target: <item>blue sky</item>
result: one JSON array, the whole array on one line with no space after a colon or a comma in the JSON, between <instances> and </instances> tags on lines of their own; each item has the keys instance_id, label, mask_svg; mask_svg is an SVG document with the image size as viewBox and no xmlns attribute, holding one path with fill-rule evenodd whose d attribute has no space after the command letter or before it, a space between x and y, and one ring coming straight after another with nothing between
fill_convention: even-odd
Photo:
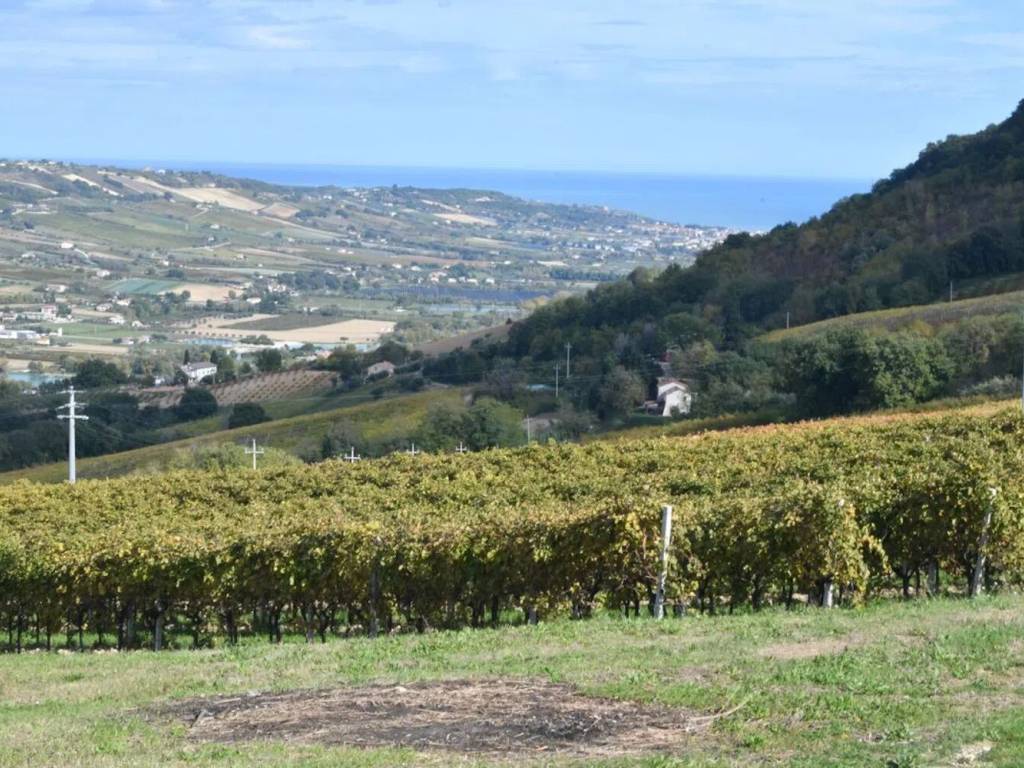
<instances>
[{"instance_id":1,"label":"blue sky","mask_svg":"<svg viewBox=\"0 0 1024 768\"><path fill-rule=\"evenodd\" d=\"M104 158L240 162L366 164L637 171L862 178L876 177L911 160L927 141L980 128L1007 116L1024 94L1024 18L1017 0L277 0L0 0L0 156L17 157Z\"/></svg>"}]
</instances>

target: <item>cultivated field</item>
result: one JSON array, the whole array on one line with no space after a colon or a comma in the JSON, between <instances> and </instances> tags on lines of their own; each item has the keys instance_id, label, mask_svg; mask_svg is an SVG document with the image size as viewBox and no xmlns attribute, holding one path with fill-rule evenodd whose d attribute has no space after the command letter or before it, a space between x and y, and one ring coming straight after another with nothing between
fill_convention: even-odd
<instances>
[{"instance_id":1,"label":"cultivated field","mask_svg":"<svg viewBox=\"0 0 1024 768\"><path fill-rule=\"evenodd\" d=\"M179 286L176 290L181 291L187 290L190 294L190 301L200 303L204 303L208 300L219 302L228 301L230 292L240 290L237 286L220 284L186 283Z\"/></svg>"},{"instance_id":2,"label":"cultivated field","mask_svg":"<svg viewBox=\"0 0 1024 768\"><path fill-rule=\"evenodd\" d=\"M329 371L301 369L257 375L240 381L213 385L206 388L216 397L219 406L223 407L247 402L262 403L286 400L318 394L330 389L335 374ZM142 391L138 397L144 405L154 405L161 408L170 408L178 404L184 391L182 387L165 387Z\"/></svg>"},{"instance_id":3,"label":"cultivated field","mask_svg":"<svg viewBox=\"0 0 1024 768\"><path fill-rule=\"evenodd\" d=\"M271 321L275 315L256 315L243 321L219 319L209 319L199 325L192 331L193 335L212 335L228 338L241 338L257 335L264 335L276 342L312 343L316 344L371 343L376 342L380 337L393 331L396 323L384 320L353 319L297 328L263 330L259 325L272 325L272 323L259 323L258 321ZM317 318L312 316L311 320L315 322Z\"/></svg>"}]
</instances>

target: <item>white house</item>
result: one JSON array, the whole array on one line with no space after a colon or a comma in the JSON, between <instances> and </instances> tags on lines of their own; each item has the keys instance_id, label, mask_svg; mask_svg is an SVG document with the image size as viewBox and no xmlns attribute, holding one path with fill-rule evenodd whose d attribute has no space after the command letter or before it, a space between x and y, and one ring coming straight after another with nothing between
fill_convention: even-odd
<instances>
[{"instance_id":1,"label":"white house","mask_svg":"<svg viewBox=\"0 0 1024 768\"><path fill-rule=\"evenodd\" d=\"M212 377L216 375L218 369L215 364L208 362L197 362L195 363L190 363L180 366L180 371L186 376L188 383L197 383L208 377Z\"/></svg>"},{"instance_id":2,"label":"white house","mask_svg":"<svg viewBox=\"0 0 1024 768\"><path fill-rule=\"evenodd\" d=\"M117 314L115 313L110 315L107 319L108 323L114 325L125 325L126 320L123 315Z\"/></svg>"},{"instance_id":3,"label":"white house","mask_svg":"<svg viewBox=\"0 0 1024 768\"><path fill-rule=\"evenodd\" d=\"M653 413L664 417L668 417L678 414L689 414L692 403L692 395L687 384L675 378L659 378L657 384L658 388L657 399L653 401L645 401L644 410L648 413Z\"/></svg>"},{"instance_id":4,"label":"white house","mask_svg":"<svg viewBox=\"0 0 1024 768\"><path fill-rule=\"evenodd\" d=\"M394 364L388 361L382 361L368 367L366 373L366 378L372 378L383 374L386 378L394 375L396 367Z\"/></svg>"}]
</instances>

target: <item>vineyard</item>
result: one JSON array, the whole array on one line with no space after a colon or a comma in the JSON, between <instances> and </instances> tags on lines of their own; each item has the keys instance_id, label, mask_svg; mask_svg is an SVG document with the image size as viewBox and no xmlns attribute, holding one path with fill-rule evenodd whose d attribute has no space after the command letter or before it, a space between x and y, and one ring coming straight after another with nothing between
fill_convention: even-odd
<instances>
[{"instance_id":1,"label":"vineyard","mask_svg":"<svg viewBox=\"0 0 1024 768\"><path fill-rule=\"evenodd\" d=\"M212 385L207 388L215 397L220 407L250 402L263 403L323 393L331 389L334 376L331 372L306 369L261 374L238 381ZM145 390L139 394L142 404L164 408L176 407L185 391L182 387L165 387Z\"/></svg>"},{"instance_id":2,"label":"vineyard","mask_svg":"<svg viewBox=\"0 0 1024 768\"><path fill-rule=\"evenodd\" d=\"M51 486L22 482L0 488L0 617L13 650L31 643L80 645L86 633L126 648L148 643L160 649L171 625L197 646L259 632L278 642L284 632L301 632L310 640L341 632L375 633L404 628L475 626L561 615L583 618L601 608L640 615L652 601L659 565L661 504L676 508L666 597L671 610L716 612L809 600L828 606L911 592L971 594L1017 584L1024 578L1024 418L1005 410L993 415L933 414L742 430L696 438L545 446L453 456L400 456L350 466L340 462L246 474L182 473Z\"/></svg>"}]
</instances>

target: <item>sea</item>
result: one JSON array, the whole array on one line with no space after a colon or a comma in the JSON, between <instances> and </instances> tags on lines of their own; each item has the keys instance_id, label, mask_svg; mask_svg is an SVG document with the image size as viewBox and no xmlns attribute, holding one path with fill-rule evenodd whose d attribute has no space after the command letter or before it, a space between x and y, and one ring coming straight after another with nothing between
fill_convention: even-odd
<instances>
[{"instance_id":1,"label":"sea","mask_svg":"<svg viewBox=\"0 0 1024 768\"><path fill-rule=\"evenodd\" d=\"M497 191L527 199L555 203L603 205L674 223L760 231L788 222L799 223L828 211L835 202L849 195L869 191L872 182L867 179L821 179L638 173L336 165L288 165L280 164L136 161L106 160L110 165L204 171L286 185L309 186L375 187L396 185L429 188L466 188Z\"/></svg>"}]
</instances>

